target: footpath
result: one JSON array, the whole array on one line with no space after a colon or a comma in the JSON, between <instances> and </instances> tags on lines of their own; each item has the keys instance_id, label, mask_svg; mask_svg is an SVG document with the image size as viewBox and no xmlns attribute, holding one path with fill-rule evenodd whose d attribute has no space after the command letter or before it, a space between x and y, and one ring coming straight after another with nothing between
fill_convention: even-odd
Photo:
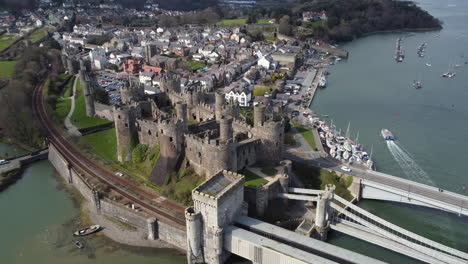
<instances>
[{"instance_id":1,"label":"footpath","mask_svg":"<svg viewBox=\"0 0 468 264\"><path fill-rule=\"evenodd\" d=\"M76 87L79 76L77 75L76 75L74 80L73 89L73 93L71 97L70 96L71 102L71 106L70 111L66 117L64 121L64 125L67 130L68 133L72 136L80 137L81 135L77 127L72 124L71 119L75 109L75 103Z\"/></svg>"}]
</instances>

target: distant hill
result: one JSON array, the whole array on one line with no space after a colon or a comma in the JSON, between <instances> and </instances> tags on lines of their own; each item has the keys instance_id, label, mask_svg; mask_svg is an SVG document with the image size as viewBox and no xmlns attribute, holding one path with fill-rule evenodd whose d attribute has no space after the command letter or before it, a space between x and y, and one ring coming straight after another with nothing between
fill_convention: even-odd
<instances>
[{"instance_id":1,"label":"distant hill","mask_svg":"<svg viewBox=\"0 0 468 264\"><path fill-rule=\"evenodd\" d=\"M174 10L187 11L197 9L206 8L217 4L218 0L155 0L154 3L159 3L161 8L166 9ZM29 8L37 5L40 0L0 0L0 8L3 8L17 10L24 8ZM142 8L146 0L115 0L119 3L128 8ZM84 2L95 2L99 3L104 1L98 0L77 0ZM63 0L54 0L54 1L62 4Z\"/></svg>"},{"instance_id":2,"label":"distant hill","mask_svg":"<svg viewBox=\"0 0 468 264\"><path fill-rule=\"evenodd\" d=\"M299 0L299 4L293 9L299 16L305 11L319 12L323 10L327 13L328 19L320 23L305 23L305 26L312 30L312 35L319 39L327 39L337 41L345 41L374 32L400 30L408 29L412 30L425 29L437 29L441 28L441 22L424 10L410 1L378 0Z\"/></svg>"}]
</instances>

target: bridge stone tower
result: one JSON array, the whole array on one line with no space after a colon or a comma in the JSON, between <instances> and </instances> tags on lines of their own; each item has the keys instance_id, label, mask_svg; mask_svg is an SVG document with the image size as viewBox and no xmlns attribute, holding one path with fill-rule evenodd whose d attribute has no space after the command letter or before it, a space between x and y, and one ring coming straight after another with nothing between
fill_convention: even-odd
<instances>
[{"instance_id":1,"label":"bridge stone tower","mask_svg":"<svg viewBox=\"0 0 468 264\"><path fill-rule=\"evenodd\" d=\"M323 193L318 195L318 199L316 209L315 224L314 228L316 232L315 233L316 238L325 241L327 237L328 230L333 216L333 210L330 205L331 199L332 201L335 189L335 185L328 184L325 189Z\"/></svg>"},{"instance_id":2,"label":"bridge stone tower","mask_svg":"<svg viewBox=\"0 0 468 264\"><path fill-rule=\"evenodd\" d=\"M214 264L221 264L229 257L229 253L223 250L223 241L224 239L223 228L231 224L236 217L240 216L242 212L244 186L244 176L239 174L227 171L220 171L192 191L192 197L195 205L186 209L187 243L187 259L189 264L207 263Z\"/></svg>"}]
</instances>

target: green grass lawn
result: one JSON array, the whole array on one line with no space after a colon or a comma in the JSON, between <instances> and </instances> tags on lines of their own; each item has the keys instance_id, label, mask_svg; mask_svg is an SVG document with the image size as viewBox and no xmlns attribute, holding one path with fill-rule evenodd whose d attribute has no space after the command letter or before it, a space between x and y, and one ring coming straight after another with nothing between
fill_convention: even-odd
<instances>
[{"instance_id":1,"label":"green grass lawn","mask_svg":"<svg viewBox=\"0 0 468 264\"><path fill-rule=\"evenodd\" d=\"M306 164L293 161L292 169L294 173L304 185L305 188L312 189L324 189L327 184L333 184L336 188L335 193L346 200L351 201L353 198L350 191L346 188L351 185L352 181L352 177L348 176L339 177L335 172L330 172L326 170L310 166Z\"/></svg>"},{"instance_id":2,"label":"green grass lawn","mask_svg":"<svg viewBox=\"0 0 468 264\"><path fill-rule=\"evenodd\" d=\"M242 25L246 24L247 20L248 19L225 19L221 21L217 24L224 26L229 26Z\"/></svg>"},{"instance_id":3,"label":"green grass lawn","mask_svg":"<svg viewBox=\"0 0 468 264\"><path fill-rule=\"evenodd\" d=\"M15 66L17 62L15 61L0 61L0 78L7 78L11 77L14 72Z\"/></svg>"},{"instance_id":4,"label":"green grass lawn","mask_svg":"<svg viewBox=\"0 0 468 264\"><path fill-rule=\"evenodd\" d=\"M298 132L302 135L309 145L313 150L317 150L316 142L315 141L314 136L311 129L306 128L296 123L294 123L294 126Z\"/></svg>"},{"instance_id":5,"label":"green grass lawn","mask_svg":"<svg viewBox=\"0 0 468 264\"><path fill-rule=\"evenodd\" d=\"M71 96L72 96L73 92L73 85L75 77L72 77L67 84L64 90L63 96L67 98Z\"/></svg>"},{"instance_id":6,"label":"green grass lawn","mask_svg":"<svg viewBox=\"0 0 468 264\"><path fill-rule=\"evenodd\" d=\"M104 119L93 117L87 117L86 112L85 97L80 84L79 87L77 82L77 96L79 97L75 97L75 109L72 115L71 120L74 125L79 129L89 127L95 126L103 124L109 123L110 121Z\"/></svg>"},{"instance_id":7,"label":"green grass lawn","mask_svg":"<svg viewBox=\"0 0 468 264\"><path fill-rule=\"evenodd\" d=\"M191 60L189 60L184 62L185 64L189 69L189 70L193 71L201 69L205 67L205 64L203 62Z\"/></svg>"},{"instance_id":8,"label":"green grass lawn","mask_svg":"<svg viewBox=\"0 0 468 264\"><path fill-rule=\"evenodd\" d=\"M268 182L268 181L264 179L256 174L248 170L244 169L239 172L239 173L245 176L245 186L258 187L263 185Z\"/></svg>"},{"instance_id":9,"label":"green grass lawn","mask_svg":"<svg viewBox=\"0 0 468 264\"><path fill-rule=\"evenodd\" d=\"M271 88L267 86L257 85L254 88L253 95L256 96L264 96L265 93L270 91L271 89Z\"/></svg>"},{"instance_id":10,"label":"green grass lawn","mask_svg":"<svg viewBox=\"0 0 468 264\"><path fill-rule=\"evenodd\" d=\"M257 24L269 24L269 19L258 19L256 23Z\"/></svg>"},{"instance_id":11,"label":"green grass lawn","mask_svg":"<svg viewBox=\"0 0 468 264\"><path fill-rule=\"evenodd\" d=\"M264 39L268 41L274 41L278 40L278 38L268 35L264 35Z\"/></svg>"},{"instance_id":12,"label":"green grass lawn","mask_svg":"<svg viewBox=\"0 0 468 264\"><path fill-rule=\"evenodd\" d=\"M0 36L0 51L4 50L6 48L11 45L14 41L18 39L18 36L14 35L4 35Z\"/></svg>"},{"instance_id":13,"label":"green grass lawn","mask_svg":"<svg viewBox=\"0 0 468 264\"><path fill-rule=\"evenodd\" d=\"M263 173L266 175L271 176L275 176L277 173L278 172L277 169L273 168L262 168L261 171Z\"/></svg>"},{"instance_id":14,"label":"green grass lawn","mask_svg":"<svg viewBox=\"0 0 468 264\"><path fill-rule=\"evenodd\" d=\"M32 42L36 42L42 38L46 35L47 31L46 29L42 27L35 30L32 34L28 36L27 40L30 40Z\"/></svg>"},{"instance_id":15,"label":"green grass lawn","mask_svg":"<svg viewBox=\"0 0 468 264\"><path fill-rule=\"evenodd\" d=\"M116 153L117 151L117 143L116 139L115 128L110 129L83 136L80 138L80 142L88 145L92 148L93 152L97 154L103 158L109 161L117 161Z\"/></svg>"},{"instance_id":16,"label":"green grass lawn","mask_svg":"<svg viewBox=\"0 0 468 264\"><path fill-rule=\"evenodd\" d=\"M71 106L71 99L67 98L59 98L57 101L55 111L56 116L57 116L61 123L63 122L65 118L68 114L70 110Z\"/></svg>"}]
</instances>

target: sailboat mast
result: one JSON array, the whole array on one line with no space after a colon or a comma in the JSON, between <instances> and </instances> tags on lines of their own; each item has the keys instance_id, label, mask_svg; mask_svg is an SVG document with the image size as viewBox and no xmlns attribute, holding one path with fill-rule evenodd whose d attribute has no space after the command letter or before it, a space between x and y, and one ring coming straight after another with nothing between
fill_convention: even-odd
<instances>
[{"instance_id":1,"label":"sailboat mast","mask_svg":"<svg viewBox=\"0 0 468 264\"><path fill-rule=\"evenodd\" d=\"M349 136L350 132L350 122L349 122L347 127L346 134L345 133L346 138L349 138L350 134Z\"/></svg>"}]
</instances>

